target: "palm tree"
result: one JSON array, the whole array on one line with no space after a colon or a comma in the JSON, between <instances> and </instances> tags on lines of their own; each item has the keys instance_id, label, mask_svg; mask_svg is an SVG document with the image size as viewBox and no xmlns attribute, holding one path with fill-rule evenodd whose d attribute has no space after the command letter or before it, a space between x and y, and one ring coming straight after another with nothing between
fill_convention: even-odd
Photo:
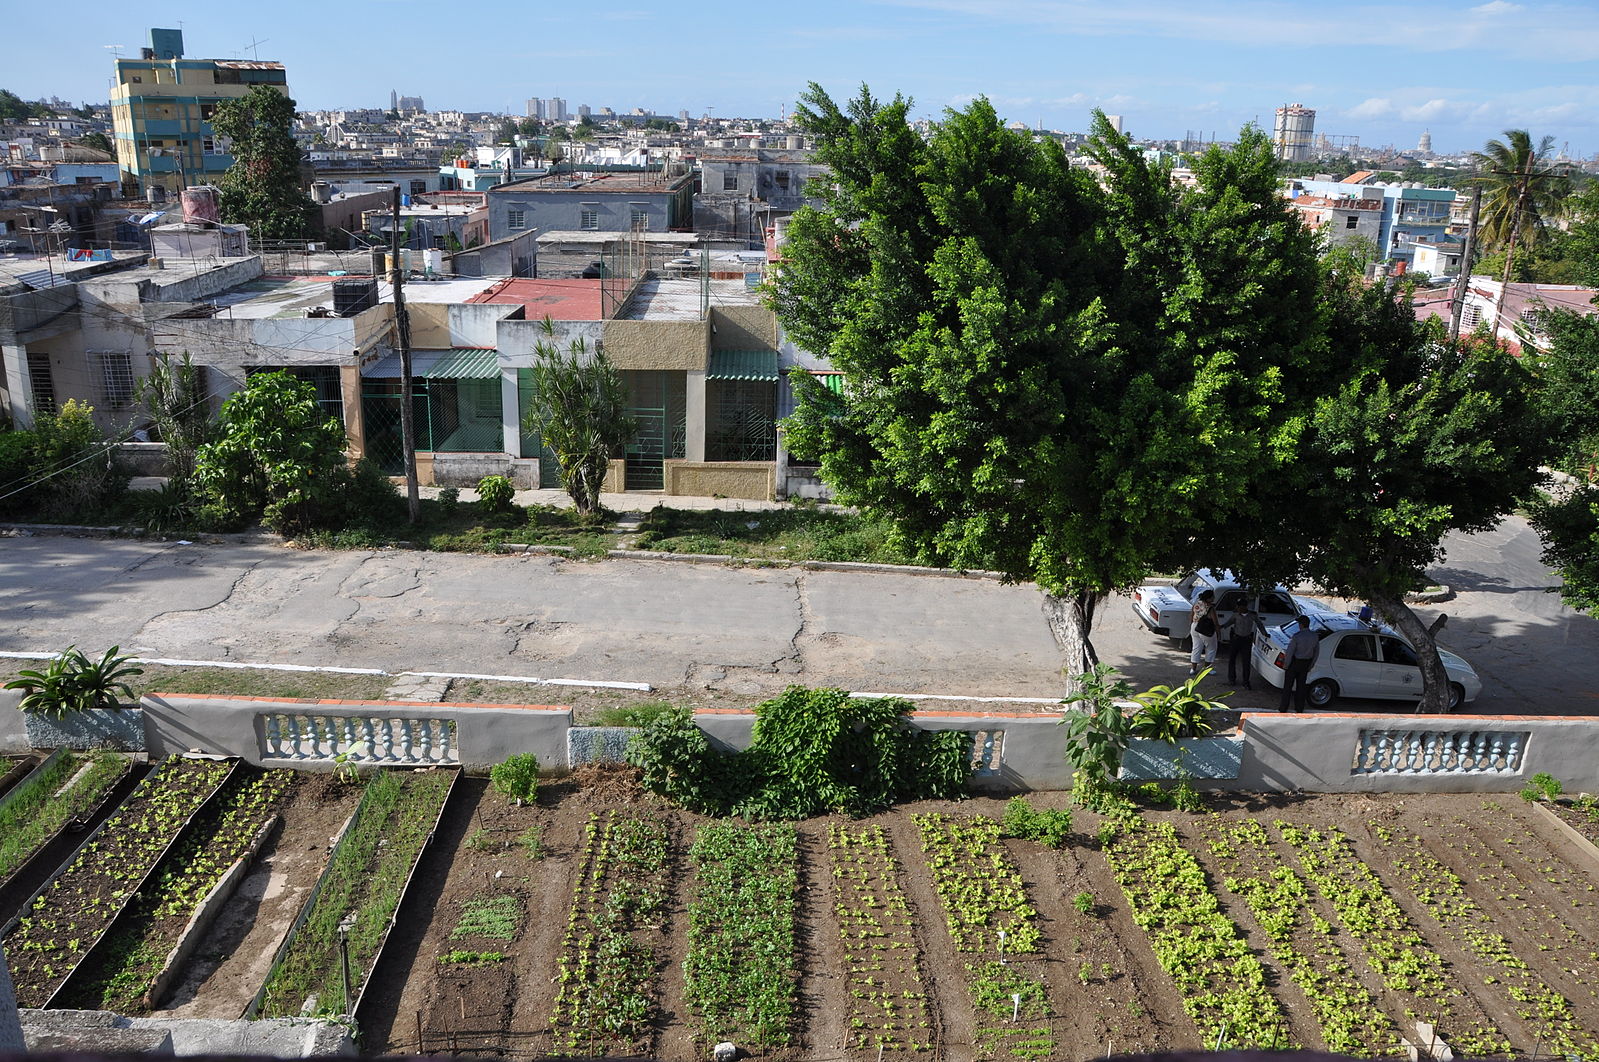
<instances>
[{"instance_id":1,"label":"palm tree","mask_svg":"<svg viewBox=\"0 0 1599 1062\"><path fill-rule=\"evenodd\" d=\"M1561 202L1569 192L1569 165L1551 161L1554 139L1546 135L1534 146L1526 129L1505 130L1505 141L1494 139L1487 142L1484 151L1473 155L1473 161L1483 172L1475 179L1483 188L1484 194L1479 235L1487 243L1506 247L1502 287L1509 284L1518 241L1533 242L1547 217L1558 212Z\"/></svg>"}]
</instances>

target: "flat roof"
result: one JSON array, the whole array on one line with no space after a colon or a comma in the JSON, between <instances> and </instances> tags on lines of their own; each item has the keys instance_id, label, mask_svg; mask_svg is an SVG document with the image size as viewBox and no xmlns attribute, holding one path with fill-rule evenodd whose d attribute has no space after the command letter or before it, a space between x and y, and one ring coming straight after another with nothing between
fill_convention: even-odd
<instances>
[{"instance_id":1,"label":"flat roof","mask_svg":"<svg viewBox=\"0 0 1599 1062\"><path fill-rule=\"evenodd\" d=\"M545 317L562 321L598 321L603 319L602 296L602 281L597 279L503 278L493 281L489 288L466 300L473 303L520 305L525 307L527 320L540 320Z\"/></svg>"},{"instance_id":2,"label":"flat roof","mask_svg":"<svg viewBox=\"0 0 1599 1062\"><path fill-rule=\"evenodd\" d=\"M729 305L752 306L761 304L759 294L748 289L742 280L686 278L682 279L655 279L642 282L619 319L634 320L666 319L685 320L701 320L702 285L709 284L709 302L712 307Z\"/></svg>"},{"instance_id":3,"label":"flat roof","mask_svg":"<svg viewBox=\"0 0 1599 1062\"><path fill-rule=\"evenodd\" d=\"M632 238L633 234L628 232L589 230L553 230L536 235L536 242L542 245L549 243L568 243L599 246L624 242ZM670 245L682 247L692 246L700 241L700 235L690 232L647 232L640 235L645 245Z\"/></svg>"},{"instance_id":4,"label":"flat roof","mask_svg":"<svg viewBox=\"0 0 1599 1062\"><path fill-rule=\"evenodd\" d=\"M485 190L490 194L516 193L548 193L578 191L596 194L624 194L663 193L675 191L693 178L690 174L664 176L660 171L580 173L569 173L540 176L497 185Z\"/></svg>"}]
</instances>

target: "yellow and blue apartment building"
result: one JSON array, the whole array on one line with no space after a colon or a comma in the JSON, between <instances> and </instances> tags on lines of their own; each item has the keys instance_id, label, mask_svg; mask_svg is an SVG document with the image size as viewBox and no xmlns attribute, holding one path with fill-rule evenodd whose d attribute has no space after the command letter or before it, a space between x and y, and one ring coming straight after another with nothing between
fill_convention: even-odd
<instances>
[{"instance_id":1,"label":"yellow and blue apartment building","mask_svg":"<svg viewBox=\"0 0 1599 1062\"><path fill-rule=\"evenodd\" d=\"M185 59L181 30L151 29L151 46L141 49L141 58L116 59L111 101L117 159L125 192L143 197L155 185L177 194L184 186L208 183L232 166L233 159L210 125L218 104L245 96L260 83L288 94L285 68L278 62L236 59Z\"/></svg>"}]
</instances>

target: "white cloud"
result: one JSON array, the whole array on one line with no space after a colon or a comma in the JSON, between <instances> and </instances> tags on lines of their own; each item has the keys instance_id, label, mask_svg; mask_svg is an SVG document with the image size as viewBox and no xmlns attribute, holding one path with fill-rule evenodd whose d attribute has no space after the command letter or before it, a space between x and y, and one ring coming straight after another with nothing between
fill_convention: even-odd
<instances>
[{"instance_id":1,"label":"white cloud","mask_svg":"<svg viewBox=\"0 0 1599 1062\"><path fill-rule=\"evenodd\" d=\"M1523 10L1523 5L1511 3L1506 0L1490 0L1490 2L1469 9L1474 13L1489 16L1495 16L1509 14Z\"/></svg>"},{"instance_id":2,"label":"white cloud","mask_svg":"<svg viewBox=\"0 0 1599 1062\"><path fill-rule=\"evenodd\" d=\"M1395 108L1393 102L1387 98L1373 98L1367 99L1345 113L1350 117L1360 119L1367 119L1385 117L1392 114Z\"/></svg>"},{"instance_id":3,"label":"white cloud","mask_svg":"<svg viewBox=\"0 0 1599 1062\"><path fill-rule=\"evenodd\" d=\"M1455 112L1459 109L1446 100L1439 98L1429 100L1418 106L1410 106L1401 110L1401 116L1408 121L1435 121Z\"/></svg>"}]
</instances>

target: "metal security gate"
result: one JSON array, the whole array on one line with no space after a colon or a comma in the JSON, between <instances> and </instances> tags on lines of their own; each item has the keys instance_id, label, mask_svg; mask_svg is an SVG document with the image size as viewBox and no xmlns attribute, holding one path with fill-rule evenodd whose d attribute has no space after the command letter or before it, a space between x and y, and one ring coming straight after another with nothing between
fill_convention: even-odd
<instances>
[{"instance_id":1,"label":"metal security gate","mask_svg":"<svg viewBox=\"0 0 1599 1062\"><path fill-rule=\"evenodd\" d=\"M518 404L522 457L537 457L539 461L539 487L545 489L562 489L564 485L562 473L557 455L545 445L541 436L529 421L533 391L533 372L529 369L519 369L517 373L518 383Z\"/></svg>"},{"instance_id":2,"label":"metal security gate","mask_svg":"<svg viewBox=\"0 0 1599 1062\"><path fill-rule=\"evenodd\" d=\"M660 490L664 488L664 459L682 458L686 451L686 375L680 372L658 371L624 371L622 375L628 391L629 401L628 413L636 420L637 429L633 440L625 449L626 490Z\"/></svg>"}]
</instances>

